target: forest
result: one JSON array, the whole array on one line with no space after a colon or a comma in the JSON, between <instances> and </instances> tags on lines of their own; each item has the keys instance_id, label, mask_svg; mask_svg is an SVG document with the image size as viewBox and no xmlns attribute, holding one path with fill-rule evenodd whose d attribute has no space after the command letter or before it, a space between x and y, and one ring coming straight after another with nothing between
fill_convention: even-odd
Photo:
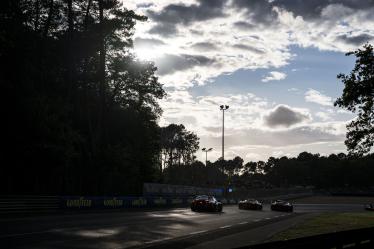
<instances>
[{"instance_id":1,"label":"forest","mask_svg":"<svg viewBox=\"0 0 374 249\"><path fill-rule=\"evenodd\" d=\"M156 180L160 146L159 141L160 131L157 121L162 112L157 100L163 98L165 93L155 74L156 68L153 63L138 60L130 51L135 22L145 21L146 17L138 15L122 7L120 1L68 0L40 0L35 1L19 0L1 1L0 11L1 69L2 149L1 156L2 173L1 190L6 194L132 194L140 192L144 181Z\"/></svg>"},{"instance_id":2,"label":"forest","mask_svg":"<svg viewBox=\"0 0 374 249\"><path fill-rule=\"evenodd\" d=\"M354 153L325 156L303 152L294 158L270 158L266 161L244 163L240 156L230 160L218 160L205 165L194 157L199 148L199 137L181 124L172 124L161 128L158 123L162 110L158 101L165 97L166 93L156 75L157 69L153 62L139 60L132 52L135 23L146 21L147 18L123 7L119 0L5 0L0 2L0 51L1 65L0 69L1 133L1 194L74 195L141 195L143 182L153 182L213 187L232 186L243 188L264 187L314 186L318 188L347 187L369 188L373 186L374 172L374 155L369 153L373 142L372 119L368 119L368 113L373 116L373 104L365 107L360 118L351 124L346 143L350 151L358 147L361 154ZM360 92L351 95L356 78L340 74L342 81L351 86L335 104L353 110ZM359 50L355 55L359 58L370 58L368 63L373 64L373 47L367 44L364 50ZM368 132L363 134L359 126L364 124Z\"/></svg>"}]
</instances>

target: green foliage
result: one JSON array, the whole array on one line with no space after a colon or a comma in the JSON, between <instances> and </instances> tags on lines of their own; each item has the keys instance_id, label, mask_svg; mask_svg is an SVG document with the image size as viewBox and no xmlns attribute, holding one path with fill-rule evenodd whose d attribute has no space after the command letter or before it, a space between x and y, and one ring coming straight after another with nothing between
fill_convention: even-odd
<instances>
[{"instance_id":1,"label":"green foliage","mask_svg":"<svg viewBox=\"0 0 374 249\"><path fill-rule=\"evenodd\" d=\"M367 43L363 48L346 54L356 56L356 62L354 68L349 75L339 74L338 77L345 85L342 96L336 100L335 105L348 109L350 111L357 113L357 118L347 125L347 138L345 143L348 149L352 153L356 153L360 155L368 153L373 146L374 136L374 59L373 46Z\"/></svg>"}]
</instances>

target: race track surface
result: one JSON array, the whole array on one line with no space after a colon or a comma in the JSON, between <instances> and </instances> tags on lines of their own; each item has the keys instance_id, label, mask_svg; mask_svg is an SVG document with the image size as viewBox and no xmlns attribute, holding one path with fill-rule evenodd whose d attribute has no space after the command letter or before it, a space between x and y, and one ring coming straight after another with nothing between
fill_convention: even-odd
<instances>
[{"instance_id":1,"label":"race track surface","mask_svg":"<svg viewBox=\"0 0 374 249\"><path fill-rule=\"evenodd\" d=\"M236 206L224 206L223 213L215 213L193 212L186 208L180 208L157 211L132 211L97 213L73 214L49 216L14 218L0 218L0 243L3 248L84 248L189 248L232 248L262 241L271 235L290 226L314 213L325 212L358 211L363 211L363 206L359 204L295 204L295 213L272 212L267 204L262 211L239 210Z\"/></svg>"}]
</instances>

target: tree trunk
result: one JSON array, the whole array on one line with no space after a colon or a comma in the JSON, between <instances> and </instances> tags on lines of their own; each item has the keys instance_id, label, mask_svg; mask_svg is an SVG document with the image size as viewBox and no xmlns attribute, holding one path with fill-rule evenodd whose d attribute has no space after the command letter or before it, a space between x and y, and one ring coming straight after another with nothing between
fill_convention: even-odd
<instances>
[{"instance_id":1,"label":"tree trunk","mask_svg":"<svg viewBox=\"0 0 374 249\"><path fill-rule=\"evenodd\" d=\"M39 0L35 1L35 17L34 26L34 30L37 32L39 28L40 12L40 4Z\"/></svg>"},{"instance_id":2,"label":"tree trunk","mask_svg":"<svg viewBox=\"0 0 374 249\"><path fill-rule=\"evenodd\" d=\"M104 114L104 112L106 100L105 91L106 93L105 78L105 60L106 54L105 45L104 38L105 40L104 33L104 17L103 10L104 12L103 0L98 0L99 4L99 21L100 25L99 30L100 41L99 50L99 67L98 71L99 87L99 93L100 99L99 108L98 131L99 142L100 146L103 144L104 134L105 127L104 126L105 119Z\"/></svg>"},{"instance_id":3,"label":"tree trunk","mask_svg":"<svg viewBox=\"0 0 374 249\"><path fill-rule=\"evenodd\" d=\"M50 0L48 15L45 26L44 27L43 33L43 37L46 37L48 35L49 27L50 29L51 20L52 20L54 0Z\"/></svg>"},{"instance_id":4,"label":"tree trunk","mask_svg":"<svg viewBox=\"0 0 374 249\"><path fill-rule=\"evenodd\" d=\"M88 0L87 6L85 14L84 26L85 30L84 31L86 32L88 28L88 19L90 11L92 0Z\"/></svg>"}]
</instances>

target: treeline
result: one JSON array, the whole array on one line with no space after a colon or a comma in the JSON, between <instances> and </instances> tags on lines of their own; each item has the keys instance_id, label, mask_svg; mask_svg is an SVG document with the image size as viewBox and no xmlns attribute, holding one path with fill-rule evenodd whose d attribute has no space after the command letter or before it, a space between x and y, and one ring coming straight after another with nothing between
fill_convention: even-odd
<instances>
[{"instance_id":1,"label":"treeline","mask_svg":"<svg viewBox=\"0 0 374 249\"><path fill-rule=\"evenodd\" d=\"M362 157L350 156L343 153L326 156L322 156L306 152L302 152L296 157L289 158L285 157L277 158L271 157L266 161L248 162L244 164L240 157L236 157L231 160L218 160L214 162L208 162L207 167L202 163L197 161L190 165L180 167L176 165L168 168L164 171L165 182L175 184L196 185L210 187L228 187L244 189L259 188L272 188L281 187L286 188L300 186L306 187L312 186L318 189L354 188L361 189L368 189L374 187L374 154L370 154Z\"/></svg>"},{"instance_id":2,"label":"treeline","mask_svg":"<svg viewBox=\"0 0 374 249\"><path fill-rule=\"evenodd\" d=\"M160 178L159 166L160 132L157 121L162 111L156 100L163 98L165 93L155 74L156 68L152 63L137 60L130 52L135 22L147 20L146 18L122 7L119 0L3 0L0 4L0 51L1 65L0 69L1 89L1 174L0 189L2 194L136 194L141 193L143 181L154 181Z\"/></svg>"}]
</instances>

